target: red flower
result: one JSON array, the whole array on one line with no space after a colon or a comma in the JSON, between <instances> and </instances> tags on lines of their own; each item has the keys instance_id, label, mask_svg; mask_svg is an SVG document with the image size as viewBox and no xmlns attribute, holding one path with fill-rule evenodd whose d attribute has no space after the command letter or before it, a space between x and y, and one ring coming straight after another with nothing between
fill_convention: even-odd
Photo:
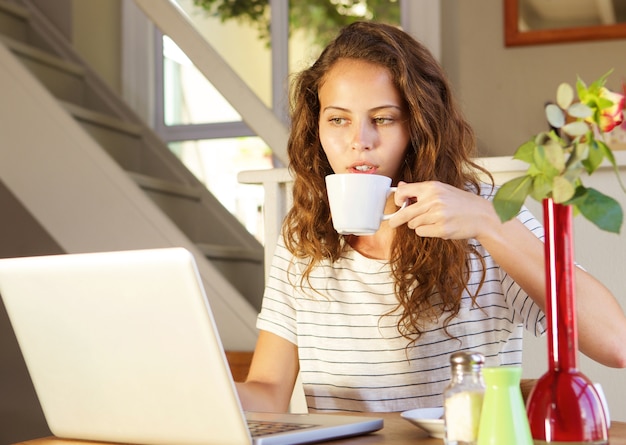
<instances>
[{"instance_id":1,"label":"red flower","mask_svg":"<svg viewBox=\"0 0 626 445\"><path fill-rule=\"evenodd\" d=\"M624 111L626 100L625 95L613 92L603 87L600 91L599 97L612 102L612 106L604 107L601 109L599 125L601 131L605 132L609 132L624 121Z\"/></svg>"}]
</instances>

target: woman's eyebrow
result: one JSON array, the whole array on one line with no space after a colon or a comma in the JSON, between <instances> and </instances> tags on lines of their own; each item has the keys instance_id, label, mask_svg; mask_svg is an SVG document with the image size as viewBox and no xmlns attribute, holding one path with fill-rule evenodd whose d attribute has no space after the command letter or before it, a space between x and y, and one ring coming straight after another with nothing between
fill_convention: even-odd
<instances>
[{"instance_id":1,"label":"woman's eyebrow","mask_svg":"<svg viewBox=\"0 0 626 445\"><path fill-rule=\"evenodd\" d=\"M372 108L367 111L378 111L391 108L396 109L402 111L403 109L401 106L393 104L388 104L390 105L383 105ZM344 107L338 106L330 105L324 108L323 107L322 112L330 110L334 110L347 112L352 111L349 109Z\"/></svg>"},{"instance_id":2,"label":"woman's eyebrow","mask_svg":"<svg viewBox=\"0 0 626 445\"><path fill-rule=\"evenodd\" d=\"M342 111L346 112L351 111L347 108L337 106L329 105L331 106L324 107L322 110L322 112L330 110Z\"/></svg>"}]
</instances>

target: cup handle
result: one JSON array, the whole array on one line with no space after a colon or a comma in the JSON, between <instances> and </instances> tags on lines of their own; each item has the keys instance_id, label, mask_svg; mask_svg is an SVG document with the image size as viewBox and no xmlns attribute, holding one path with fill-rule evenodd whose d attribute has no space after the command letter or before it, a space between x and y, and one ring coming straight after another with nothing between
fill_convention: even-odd
<instances>
[{"instance_id":1,"label":"cup handle","mask_svg":"<svg viewBox=\"0 0 626 445\"><path fill-rule=\"evenodd\" d=\"M382 219L383 220L387 220L394 216L395 215L401 210L405 208L408 204L408 200L407 199L397 211L390 214L383 214ZM397 191L397 187L390 187L388 195Z\"/></svg>"}]
</instances>

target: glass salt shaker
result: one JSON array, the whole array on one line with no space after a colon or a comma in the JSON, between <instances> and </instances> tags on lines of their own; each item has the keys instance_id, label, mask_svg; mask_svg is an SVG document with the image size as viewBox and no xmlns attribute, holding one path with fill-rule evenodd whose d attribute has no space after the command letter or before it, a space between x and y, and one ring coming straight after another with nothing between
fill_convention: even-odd
<instances>
[{"instance_id":1,"label":"glass salt shaker","mask_svg":"<svg viewBox=\"0 0 626 445\"><path fill-rule=\"evenodd\" d=\"M474 352L456 352L450 356L451 372L451 382L444 391L444 405L445 445L476 445L478 437L478 430L485 387L482 375L482 368L484 364L484 355Z\"/></svg>"}]
</instances>

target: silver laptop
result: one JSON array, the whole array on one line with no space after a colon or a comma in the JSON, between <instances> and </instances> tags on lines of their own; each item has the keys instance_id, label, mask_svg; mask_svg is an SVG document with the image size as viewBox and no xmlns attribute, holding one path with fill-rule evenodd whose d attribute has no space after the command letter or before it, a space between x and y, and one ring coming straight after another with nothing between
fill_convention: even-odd
<instances>
[{"instance_id":1,"label":"silver laptop","mask_svg":"<svg viewBox=\"0 0 626 445\"><path fill-rule=\"evenodd\" d=\"M239 444L300 444L368 433L383 428L383 419L364 416L243 413L209 306L192 254L181 247L117 252L46 256L0 260L0 291L50 429L58 437L90 440L144 444ZM256 436L248 423L263 422L269 430L277 421L285 431Z\"/></svg>"}]
</instances>

